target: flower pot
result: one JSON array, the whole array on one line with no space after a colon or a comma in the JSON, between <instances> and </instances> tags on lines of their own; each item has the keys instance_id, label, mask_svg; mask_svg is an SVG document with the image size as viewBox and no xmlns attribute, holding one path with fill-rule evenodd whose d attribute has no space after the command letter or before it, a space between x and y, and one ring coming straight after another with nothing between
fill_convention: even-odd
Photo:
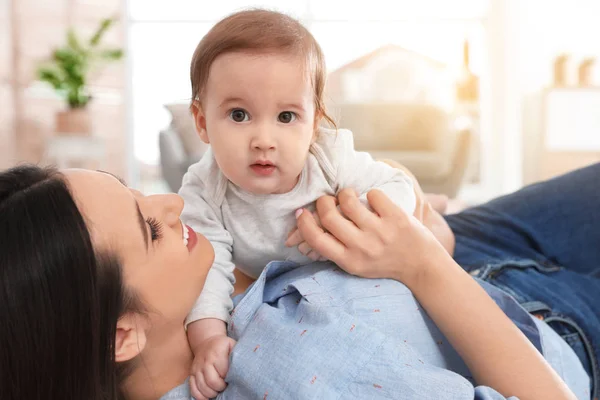
<instances>
[{"instance_id":1,"label":"flower pot","mask_svg":"<svg viewBox=\"0 0 600 400\"><path fill-rule=\"evenodd\" d=\"M70 109L57 112L55 116L55 131L57 135L78 135L87 136L92 133L91 115L87 109Z\"/></svg>"}]
</instances>

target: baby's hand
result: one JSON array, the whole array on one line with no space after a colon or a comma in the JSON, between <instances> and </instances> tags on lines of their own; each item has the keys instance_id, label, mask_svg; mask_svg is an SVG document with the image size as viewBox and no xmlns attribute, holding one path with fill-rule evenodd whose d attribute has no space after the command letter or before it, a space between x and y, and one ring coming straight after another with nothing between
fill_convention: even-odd
<instances>
[{"instance_id":1,"label":"baby's hand","mask_svg":"<svg viewBox=\"0 0 600 400\"><path fill-rule=\"evenodd\" d=\"M197 400L207 400L215 397L226 388L225 378L229 367L229 354L237 342L225 335L219 334L206 339L197 346L194 350L195 357L192 366L192 371L189 382L192 396Z\"/></svg>"},{"instance_id":2,"label":"baby's hand","mask_svg":"<svg viewBox=\"0 0 600 400\"><path fill-rule=\"evenodd\" d=\"M314 261L327 261L327 258L323 257L316 251L312 249L304 239L300 231L295 227L288 235L288 237L285 243L286 247L292 247L297 246L299 251L304 255L308 257ZM321 224L317 213L315 212L313 216L317 224L321 227ZM298 217L300 210L296 211L296 217Z\"/></svg>"}]
</instances>

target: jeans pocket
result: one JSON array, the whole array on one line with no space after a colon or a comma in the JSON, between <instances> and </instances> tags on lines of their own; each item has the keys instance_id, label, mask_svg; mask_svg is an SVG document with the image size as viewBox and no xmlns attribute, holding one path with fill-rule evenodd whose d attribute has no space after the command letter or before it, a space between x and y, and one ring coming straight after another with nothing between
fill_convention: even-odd
<instances>
[{"instance_id":1,"label":"jeans pocket","mask_svg":"<svg viewBox=\"0 0 600 400\"><path fill-rule=\"evenodd\" d=\"M573 349L580 359L585 357L587 355L584 344L581 337L580 333L571 333L569 334L565 334L561 336L569 346Z\"/></svg>"},{"instance_id":2,"label":"jeans pocket","mask_svg":"<svg viewBox=\"0 0 600 400\"><path fill-rule=\"evenodd\" d=\"M551 307L544 303L539 301L531 301L520 304L524 309L534 316L541 319L549 325L572 349L579 359L586 372L590 378L590 391L595 395L591 398L595 399L598 389L599 369L594 354L592 344L585 332L577 323L570 318L552 311Z\"/></svg>"},{"instance_id":3,"label":"jeans pocket","mask_svg":"<svg viewBox=\"0 0 600 400\"><path fill-rule=\"evenodd\" d=\"M539 262L527 259L521 259L517 260L513 260L493 263L488 263L478 268L469 270L469 274L480 279L488 282L510 294L515 300L521 304L528 300L519 295L508 286L496 280L497 277L507 270L524 270L531 269L543 274L549 274L563 269L564 268L547 262Z\"/></svg>"},{"instance_id":4,"label":"jeans pocket","mask_svg":"<svg viewBox=\"0 0 600 400\"><path fill-rule=\"evenodd\" d=\"M538 301L530 301L528 302L524 302L520 304L528 313L536 315L545 316L552 311L550 307L546 304L542 302Z\"/></svg>"},{"instance_id":5,"label":"jeans pocket","mask_svg":"<svg viewBox=\"0 0 600 400\"><path fill-rule=\"evenodd\" d=\"M592 393L592 400L598 396L600 377L600 370L594 354L592 344L589 338L582 328L574 321L568 317L563 315L550 312L543 319L554 331L558 333L573 350L581 362L585 370L588 374L590 378L590 389Z\"/></svg>"}]
</instances>

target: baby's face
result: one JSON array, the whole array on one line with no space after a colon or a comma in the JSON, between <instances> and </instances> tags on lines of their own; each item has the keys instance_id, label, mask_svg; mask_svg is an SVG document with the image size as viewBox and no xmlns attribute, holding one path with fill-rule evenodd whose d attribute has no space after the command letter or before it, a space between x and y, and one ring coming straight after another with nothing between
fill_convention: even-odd
<instances>
[{"instance_id":1,"label":"baby's face","mask_svg":"<svg viewBox=\"0 0 600 400\"><path fill-rule=\"evenodd\" d=\"M197 129L202 140L211 144L218 165L229 180L246 191L257 194L272 194L285 193L293 189L304 166L310 145L314 139L315 125L315 111L312 87L303 60L294 56L279 54L254 54L237 52L220 55L212 64L203 98L200 107L194 110Z\"/></svg>"}]
</instances>

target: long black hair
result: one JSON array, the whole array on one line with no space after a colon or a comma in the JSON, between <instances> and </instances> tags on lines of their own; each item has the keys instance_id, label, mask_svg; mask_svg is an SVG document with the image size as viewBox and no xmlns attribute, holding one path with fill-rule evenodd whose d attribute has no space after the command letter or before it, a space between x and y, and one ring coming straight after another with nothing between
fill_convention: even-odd
<instances>
[{"instance_id":1,"label":"long black hair","mask_svg":"<svg viewBox=\"0 0 600 400\"><path fill-rule=\"evenodd\" d=\"M113 255L96 251L84 219L75 202L64 176L55 169L32 166L19 166L0 173L0 398L7 400L64 399L111 400L119 398L119 368L115 362L115 334L117 321L122 314L135 308L134 298L124 286L119 260Z\"/></svg>"}]
</instances>

